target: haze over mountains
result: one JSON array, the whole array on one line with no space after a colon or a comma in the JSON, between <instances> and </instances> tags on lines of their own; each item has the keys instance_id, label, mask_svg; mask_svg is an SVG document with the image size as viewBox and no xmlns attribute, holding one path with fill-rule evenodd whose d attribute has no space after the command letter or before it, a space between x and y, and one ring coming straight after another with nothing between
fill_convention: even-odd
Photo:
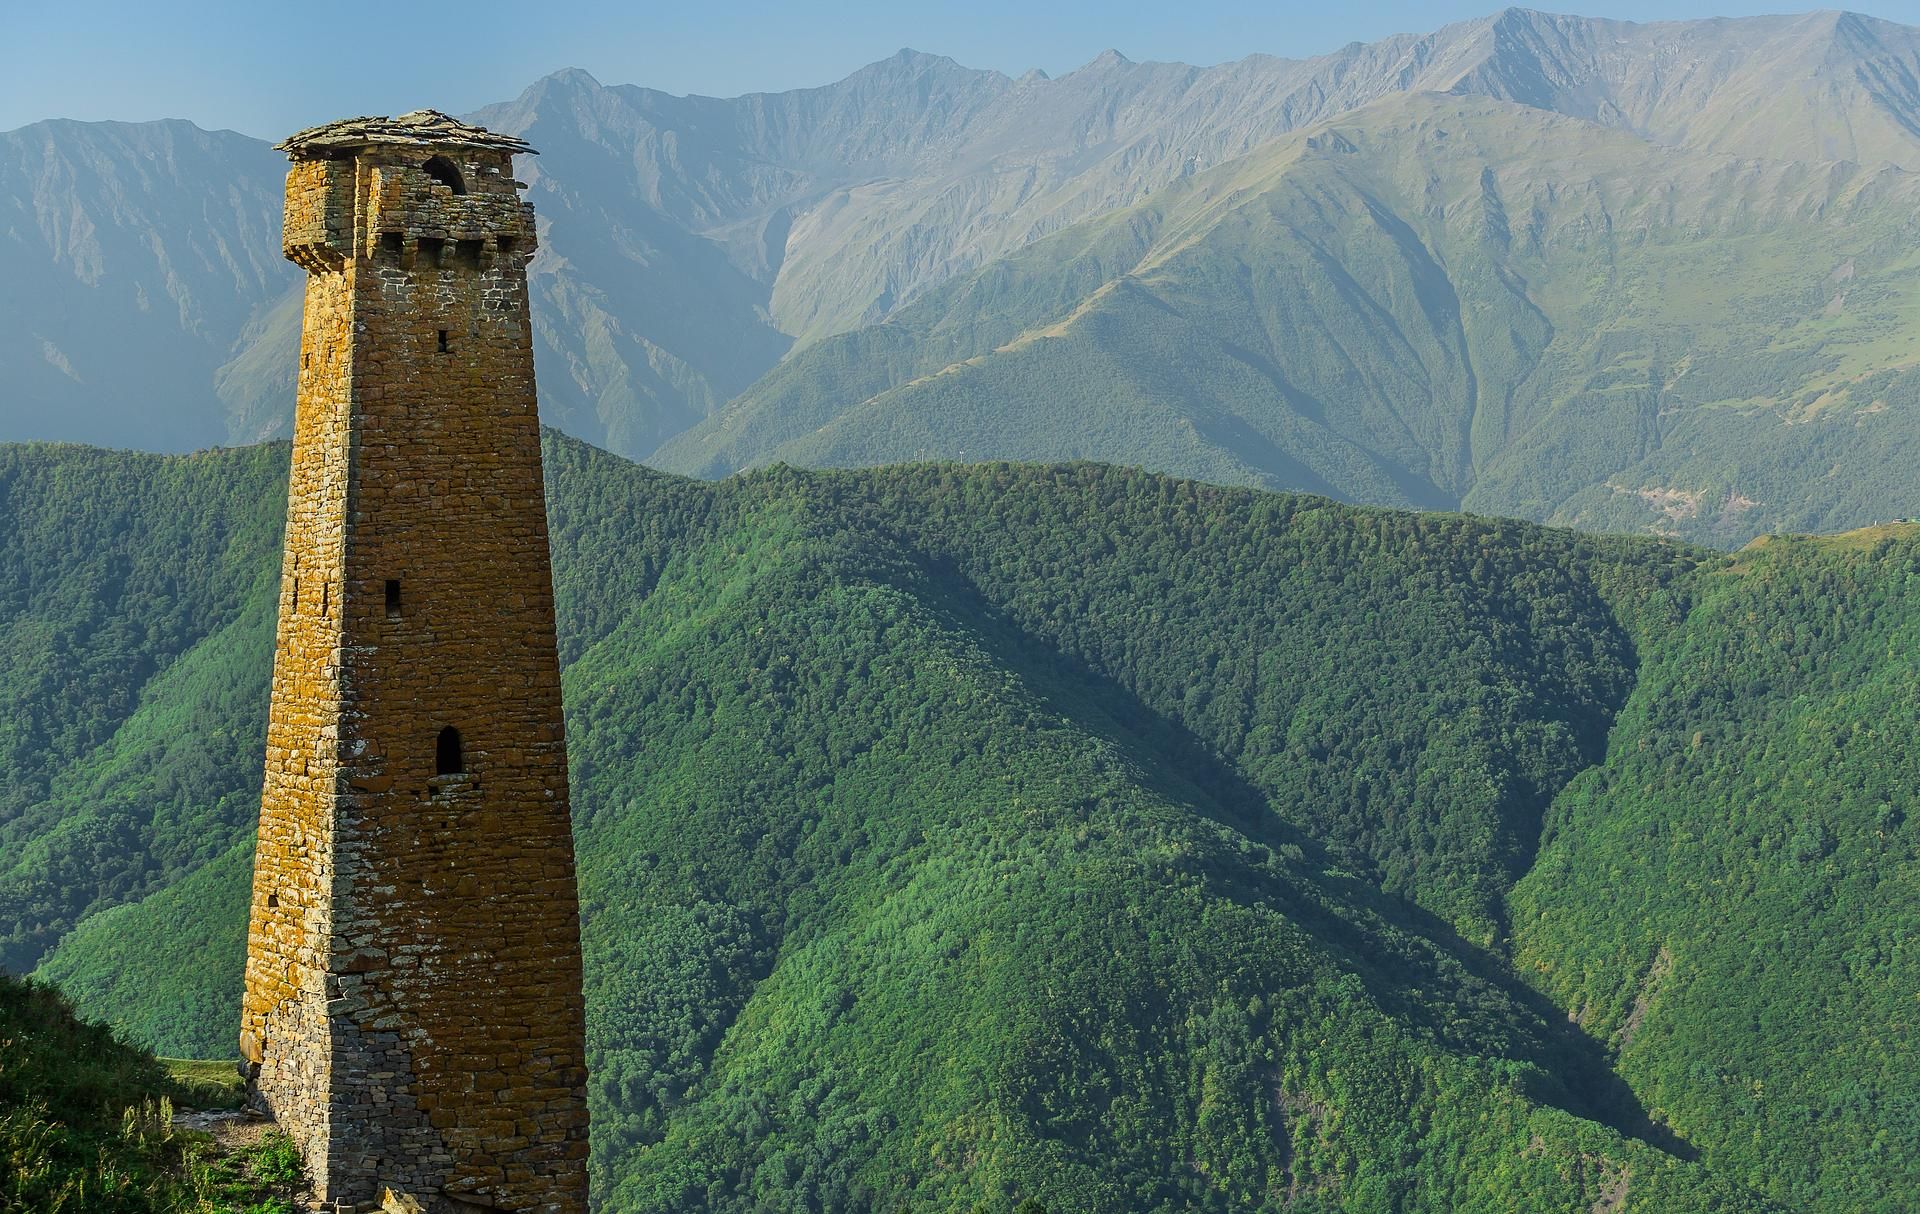
<instances>
[{"instance_id":1,"label":"haze over mountains","mask_svg":"<svg viewBox=\"0 0 1920 1214\"><path fill-rule=\"evenodd\" d=\"M924 456L1090 457L1387 505L1454 506L1731 542L1778 527L1837 528L1920 511L1909 477L1917 434L1910 352L1920 325L1905 281L1920 144L1920 31L1849 13L1640 25L1510 10L1492 17L1295 61L1256 56L1206 69L1104 56L1061 78L1004 76L907 50L828 87L729 99L677 97L563 70L474 118L531 140L543 153L522 167L546 233L534 280L543 408L550 423L625 455L708 476L775 460L850 465ZM185 126L47 123L1 135L0 366L9 381L0 439L57 438L177 450L286 432L299 281L277 255L279 158L257 140Z\"/></svg>"},{"instance_id":2,"label":"haze over mountains","mask_svg":"<svg viewBox=\"0 0 1920 1214\"><path fill-rule=\"evenodd\" d=\"M1089 458L1392 505L1466 508L1606 529L1667 529L1737 543L1759 530L1825 530L1913 498L1906 473L1919 449L1908 325L1917 177L1893 169L1751 160L1669 149L1563 117L1482 98L1396 96L1158 192L1142 204L1075 226L934 292L881 325L828 339L796 354L726 409L654 454L659 467L709 476L776 459L807 465L869 465L919 458Z\"/></svg>"},{"instance_id":3,"label":"haze over mountains","mask_svg":"<svg viewBox=\"0 0 1920 1214\"><path fill-rule=\"evenodd\" d=\"M734 99L678 98L563 71L476 117L543 149L521 166L544 226L534 313L547 418L652 468L549 429L543 439L585 955L596 1208L612 1213L929 1210L999 1214L1298 1214L1392 1210L1857 1214L1910 1210L1920 1171L1920 521L1744 543L1772 528L1832 530L1920 510L1920 31L1842 14L1642 26L1517 12L1295 62L1256 57L1208 69L1103 57L1063 78L1009 77L906 51L827 88ZM281 157L260 141L185 125L46 122L0 136L0 970L34 973L144 1047L207 1058L233 1051L288 502L286 430L300 281L278 252ZM0 1083L0 1158L55 1148L105 1173L111 1152L54 1140L21 1085ZM164 455L14 439L236 449ZM73 1055L0 1022L0 1045ZM120 1150L142 1131L95 1097Z\"/></svg>"}]
</instances>

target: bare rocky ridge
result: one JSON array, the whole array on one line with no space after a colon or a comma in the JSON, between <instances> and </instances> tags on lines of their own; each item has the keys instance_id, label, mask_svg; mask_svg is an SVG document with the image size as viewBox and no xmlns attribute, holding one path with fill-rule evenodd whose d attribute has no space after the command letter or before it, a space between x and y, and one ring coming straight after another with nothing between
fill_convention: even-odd
<instances>
[{"instance_id":1,"label":"bare rocky ridge","mask_svg":"<svg viewBox=\"0 0 1920 1214\"><path fill-rule=\"evenodd\" d=\"M800 349L747 393L651 457L664 470L712 477L771 462L844 467L926 459L1092 459L1379 504L1465 509L1605 529L1646 530L1735 545L1770 529L1832 530L1920 509L1900 456L1920 439L1906 307L1918 175L1889 166L1767 160L1665 147L1581 120L1488 97L1419 92L1386 97L1033 244L941 287L879 324Z\"/></svg>"},{"instance_id":2,"label":"bare rocky ridge","mask_svg":"<svg viewBox=\"0 0 1920 1214\"><path fill-rule=\"evenodd\" d=\"M298 327L280 331L260 323L274 303L294 289L296 272L277 256L282 172L267 144L230 132L208 132L182 121L133 124L52 121L0 134L0 366L7 388L0 400L0 440L57 439L170 450L198 447L279 425L291 406L291 351ZM241 339L277 336L273 370L217 394L215 379Z\"/></svg>"},{"instance_id":3,"label":"bare rocky ridge","mask_svg":"<svg viewBox=\"0 0 1920 1214\"><path fill-rule=\"evenodd\" d=\"M1135 204L1171 182L1238 158L1282 135L1401 91L1476 93L1551 110L1685 148L1774 159L1920 163L1920 31L1858 15L1834 13L1640 25L1517 10L1295 61L1258 55L1209 68L1131 61L1112 51L1057 79L971 69L909 50L822 88L723 99L675 96L562 71L473 117L543 148L528 180L549 232L533 284L546 418L627 455L644 456L745 391L793 348L887 318L936 287L1078 221ZM12 321L0 357L17 389L0 418L0 439L55 437L177 448L286 432L292 284L272 254L271 154L253 141L176 124L124 127L44 122L0 137L0 207L11 216L0 260L0 313ZM153 235L88 254L62 232L74 228ZM59 319L62 333L45 335L28 314Z\"/></svg>"}]
</instances>

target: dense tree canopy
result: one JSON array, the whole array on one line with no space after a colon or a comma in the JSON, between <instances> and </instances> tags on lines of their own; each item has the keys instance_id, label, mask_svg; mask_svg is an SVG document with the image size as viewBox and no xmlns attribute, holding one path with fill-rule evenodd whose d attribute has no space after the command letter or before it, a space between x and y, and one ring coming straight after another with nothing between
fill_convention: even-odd
<instances>
[{"instance_id":1,"label":"dense tree canopy","mask_svg":"<svg viewBox=\"0 0 1920 1214\"><path fill-rule=\"evenodd\" d=\"M586 941L596 1185L606 1210L1048 1209L1052 1210L1891 1209L1920 1183L1920 1082L1908 1038L1912 971L1916 539L1912 529L1716 554L1455 515L1369 510L1095 466L936 465L836 474L773 469L717 485L680 481L556 437L547 452ZM19 728L78 738L8 818L0 922L13 953L143 1040L179 1052L230 1052L271 621L282 448L164 459L43 448L6 451L8 479L46 500L44 512L0 514L0 560L32 568L40 590L8 606L0 629L75 636L73 666L92 670L107 650L78 626L99 555L54 544L60 500L118 502L153 548L184 518L201 546L123 575L140 662L124 696L51 703L43 684L2 687ZM141 612L169 577L181 583L169 614Z\"/></svg>"}]
</instances>

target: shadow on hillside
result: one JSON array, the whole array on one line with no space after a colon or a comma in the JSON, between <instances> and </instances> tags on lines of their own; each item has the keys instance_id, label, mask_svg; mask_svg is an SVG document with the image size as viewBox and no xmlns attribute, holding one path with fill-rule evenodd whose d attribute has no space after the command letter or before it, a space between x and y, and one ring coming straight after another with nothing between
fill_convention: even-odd
<instances>
[{"instance_id":1,"label":"shadow on hillside","mask_svg":"<svg viewBox=\"0 0 1920 1214\"><path fill-rule=\"evenodd\" d=\"M980 594L963 572L948 563L923 562L928 577L952 600L954 625L973 635L1009 669L1027 673L1032 689L1086 729L1133 758L1148 787L1223 829L1267 849L1299 848L1312 887L1303 888L1271 867L1251 863L1208 871L1209 884L1239 905L1277 907L1363 982L1370 997L1392 1018L1456 1053L1510 1058L1535 1068L1520 1083L1525 1097L1597 1122L1683 1160L1696 1160L1698 1152L1681 1137L1651 1119L1637 1096L1613 1068L1609 1052L1542 993L1520 979L1501 955L1464 938L1445 920L1401 897L1384 892L1368 872L1366 857L1336 853L1272 812L1264 795L1196 735L1143 702L1125 686L1027 633Z\"/></svg>"}]
</instances>

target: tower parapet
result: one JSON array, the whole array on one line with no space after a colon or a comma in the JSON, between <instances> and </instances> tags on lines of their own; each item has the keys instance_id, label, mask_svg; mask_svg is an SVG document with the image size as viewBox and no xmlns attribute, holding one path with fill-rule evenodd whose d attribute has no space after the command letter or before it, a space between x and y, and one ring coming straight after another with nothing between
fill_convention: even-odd
<instances>
[{"instance_id":1,"label":"tower parapet","mask_svg":"<svg viewBox=\"0 0 1920 1214\"><path fill-rule=\"evenodd\" d=\"M491 268L498 260L531 254L535 239L532 207L518 196L521 185L512 176L512 156L534 152L524 141L463 123L428 109L395 118L360 118L340 121L302 131L279 145L294 162L287 181L283 250L288 258L312 272L339 270L352 257L369 257L410 271L423 250L437 269L449 260L469 268Z\"/></svg>"},{"instance_id":2,"label":"tower parapet","mask_svg":"<svg viewBox=\"0 0 1920 1214\"><path fill-rule=\"evenodd\" d=\"M278 632L240 1041L251 1091L302 1148L317 1197L331 1209L417 1208L436 1214L500 1209L585 1214L587 1138L581 969L563 726L526 283L536 229L511 167L524 142L426 111L394 118L360 118L305 130L280 145L290 155L284 238L286 256L308 270Z\"/></svg>"}]
</instances>

